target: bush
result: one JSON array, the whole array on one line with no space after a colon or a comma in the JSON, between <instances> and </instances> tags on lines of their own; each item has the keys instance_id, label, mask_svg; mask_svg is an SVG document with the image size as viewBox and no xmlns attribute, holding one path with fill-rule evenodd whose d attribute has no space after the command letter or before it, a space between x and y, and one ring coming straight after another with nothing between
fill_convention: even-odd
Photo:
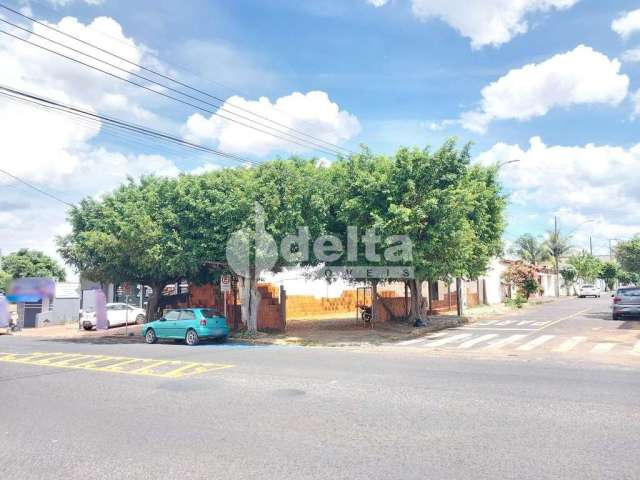
<instances>
[{"instance_id":1,"label":"bush","mask_svg":"<svg viewBox=\"0 0 640 480\"><path fill-rule=\"evenodd\" d=\"M523 305L527 303L528 301L526 297L520 293L518 293L515 298L512 299L510 298L504 301L507 306L514 307L520 309L524 306Z\"/></svg>"}]
</instances>

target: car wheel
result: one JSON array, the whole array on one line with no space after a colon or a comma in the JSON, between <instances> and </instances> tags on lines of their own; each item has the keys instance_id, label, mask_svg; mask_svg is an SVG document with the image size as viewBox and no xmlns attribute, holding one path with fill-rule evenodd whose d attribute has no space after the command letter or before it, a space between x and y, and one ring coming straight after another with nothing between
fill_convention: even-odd
<instances>
[{"instance_id":1,"label":"car wheel","mask_svg":"<svg viewBox=\"0 0 640 480\"><path fill-rule=\"evenodd\" d=\"M199 338L197 333L192 329L191 329L187 331L185 339L186 344L190 346L194 346L198 344L199 342Z\"/></svg>"},{"instance_id":2,"label":"car wheel","mask_svg":"<svg viewBox=\"0 0 640 480\"><path fill-rule=\"evenodd\" d=\"M151 344L153 344L157 342L157 337L154 330L150 328L151 329L148 329L145 335L145 339L146 343Z\"/></svg>"},{"instance_id":3,"label":"car wheel","mask_svg":"<svg viewBox=\"0 0 640 480\"><path fill-rule=\"evenodd\" d=\"M138 314L140 315L136 316L135 323L138 324L143 324L145 319L145 316L142 314Z\"/></svg>"},{"instance_id":4,"label":"car wheel","mask_svg":"<svg viewBox=\"0 0 640 480\"><path fill-rule=\"evenodd\" d=\"M87 325L82 327L85 329L83 330L90 331L93 329L93 326Z\"/></svg>"}]
</instances>

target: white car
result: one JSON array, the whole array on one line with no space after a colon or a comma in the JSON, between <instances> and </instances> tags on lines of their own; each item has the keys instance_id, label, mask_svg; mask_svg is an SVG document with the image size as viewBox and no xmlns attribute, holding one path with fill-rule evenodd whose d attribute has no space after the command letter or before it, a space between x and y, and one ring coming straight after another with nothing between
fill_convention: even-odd
<instances>
[{"instance_id":1,"label":"white car","mask_svg":"<svg viewBox=\"0 0 640 480\"><path fill-rule=\"evenodd\" d=\"M599 298L601 296L601 292L599 287L590 284L580 285L578 293L579 298L583 298L591 296L595 298Z\"/></svg>"},{"instance_id":2,"label":"white car","mask_svg":"<svg viewBox=\"0 0 640 480\"><path fill-rule=\"evenodd\" d=\"M126 324L130 324L143 323L146 317L146 313L145 310L123 303L108 303L106 306L107 318L109 327L118 326L122 326ZM95 311L90 311L88 312L81 312L81 319L82 325L85 330L92 330L96 325L96 316Z\"/></svg>"}]
</instances>

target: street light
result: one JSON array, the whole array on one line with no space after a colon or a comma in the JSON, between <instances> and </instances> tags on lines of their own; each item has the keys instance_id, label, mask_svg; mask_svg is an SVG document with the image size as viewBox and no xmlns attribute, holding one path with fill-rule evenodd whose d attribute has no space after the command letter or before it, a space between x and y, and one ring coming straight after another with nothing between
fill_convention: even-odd
<instances>
[{"instance_id":1,"label":"street light","mask_svg":"<svg viewBox=\"0 0 640 480\"><path fill-rule=\"evenodd\" d=\"M516 163L521 162L521 159L512 159L514 160L503 161L505 162L500 162L496 163L496 167L499 169L507 165Z\"/></svg>"}]
</instances>

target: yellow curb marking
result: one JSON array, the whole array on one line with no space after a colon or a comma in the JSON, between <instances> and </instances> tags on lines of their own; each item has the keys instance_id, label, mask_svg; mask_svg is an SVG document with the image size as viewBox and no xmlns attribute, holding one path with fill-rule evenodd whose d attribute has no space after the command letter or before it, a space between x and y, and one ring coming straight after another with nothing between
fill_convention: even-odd
<instances>
[{"instance_id":1,"label":"yellow curb marking","mask_svg":"<svg viewBox=\"0 0 640 480\"><path fill-rule=\"evenodd\" d=\"M233 367L233 365L182 361L174 360L162 360L101 355L72 354L61 352L39 352L23 354L0 352L0 362L16 363L31 365L96 371L108 373L116 373L167 378L181 378ZM165 366L175 367L163 372ZM127 366L134 367L127 370Z\"/></svg>"}]
</instances>

